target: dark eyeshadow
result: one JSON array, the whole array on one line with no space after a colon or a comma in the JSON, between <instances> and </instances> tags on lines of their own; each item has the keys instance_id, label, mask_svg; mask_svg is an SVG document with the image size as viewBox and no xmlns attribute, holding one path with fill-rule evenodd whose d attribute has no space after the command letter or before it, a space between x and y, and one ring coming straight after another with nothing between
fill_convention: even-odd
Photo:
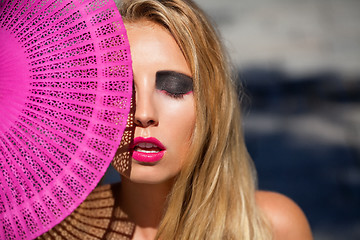
<instances>
[{"instance_id":1,"label":"dark eyeshadow","mask_svg":"<svg viewBox=\"0 0 360 240\"><path fill-rule=\"evenodd\" d=\"M172 71L158 71L156 74L156 89L161 90L163 90L171 94L185 94L190 92L193 91L193 82L192 78L184 74L178 72Z\"/></svg>"}]
</instances>

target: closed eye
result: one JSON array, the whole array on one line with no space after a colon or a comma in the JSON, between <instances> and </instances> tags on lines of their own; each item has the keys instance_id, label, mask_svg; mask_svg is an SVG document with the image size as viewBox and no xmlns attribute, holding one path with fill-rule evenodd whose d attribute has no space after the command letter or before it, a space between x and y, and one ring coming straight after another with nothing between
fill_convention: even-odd
<instances>
[{"instance_id":1,"label":"closed eye","mask_svg":"<svg viewBox=\"0 0 360 240\"><path fill-rule=\"evenodd\" d=\"M193 82L192 78L184 74L178 72L172 71L158 71L156 74L156 89L157 89L169 96L175 98L181 98L185 95L191 93L193 90Z\"/></svg>"}]
</instances>

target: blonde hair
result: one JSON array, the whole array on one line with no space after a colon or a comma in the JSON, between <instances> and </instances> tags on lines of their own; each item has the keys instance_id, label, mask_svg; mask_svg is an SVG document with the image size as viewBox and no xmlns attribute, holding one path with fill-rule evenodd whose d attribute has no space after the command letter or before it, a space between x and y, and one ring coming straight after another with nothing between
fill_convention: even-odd
<instances>
[{"instance_id":1,"label":"blonde hair","mask_svg":"<svg viewBox=\"0 0 360 240\"><path fill-rule=\"evenodd\" d=\"M245 146L241 127L239 103L235 85L232 79L228 62L216 32L207 19L204 13L190 0L130 0L120 4L120 12L125 23L129 23L145 20L151 21L161 25L169 31L177 42L191 69L194 83L194 95L196 107L196 124L189 156L176 181L168 200L168 205L159 228L157 237L163 239L254 239L258 240L271 238L271 232L267 222L255 204L256 178L253 165Z\"/></svg>"}]
</instances>

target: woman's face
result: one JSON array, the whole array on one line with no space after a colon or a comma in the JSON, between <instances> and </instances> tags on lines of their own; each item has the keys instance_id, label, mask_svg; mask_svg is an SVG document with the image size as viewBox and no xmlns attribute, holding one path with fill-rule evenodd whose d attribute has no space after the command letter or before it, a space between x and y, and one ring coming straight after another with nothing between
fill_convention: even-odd
<instances>
[{"instance_id":1,"label":"woman's face","mask_svg":"<svg viewBox=\"0 0 360 240\"><path fill-rule=\"evenodd\" d=\"M131 145L132 155L130 176L124 176L135 182L144 183L158 183L170 181L178 174L187 155L195 125L195 107L192 89L191 71L179 47L169 32L159 25L146 21L140 21L135 23L125 24L130 45L133 67L136 106L135 115L135 129L134 140Z\"/></svg>"}]
</instances>

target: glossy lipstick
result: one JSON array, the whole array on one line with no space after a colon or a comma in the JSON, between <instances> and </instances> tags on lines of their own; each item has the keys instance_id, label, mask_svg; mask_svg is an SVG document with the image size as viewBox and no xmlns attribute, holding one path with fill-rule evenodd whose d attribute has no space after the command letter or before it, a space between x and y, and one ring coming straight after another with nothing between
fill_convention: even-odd
<instances>
[{"instance_id":1,"label":"glossy lipstick","mask_svg":"<svg viewBox=\"0 0 360 240\"><path fill-rule=\"evenodd\" d=\"M166 149L163 145L158 139L151 137L150 138L136 137L130 147L132 150L132 157L137 161L150 163L159 161L164 155Z\"/></svg>"}]
</instances>

